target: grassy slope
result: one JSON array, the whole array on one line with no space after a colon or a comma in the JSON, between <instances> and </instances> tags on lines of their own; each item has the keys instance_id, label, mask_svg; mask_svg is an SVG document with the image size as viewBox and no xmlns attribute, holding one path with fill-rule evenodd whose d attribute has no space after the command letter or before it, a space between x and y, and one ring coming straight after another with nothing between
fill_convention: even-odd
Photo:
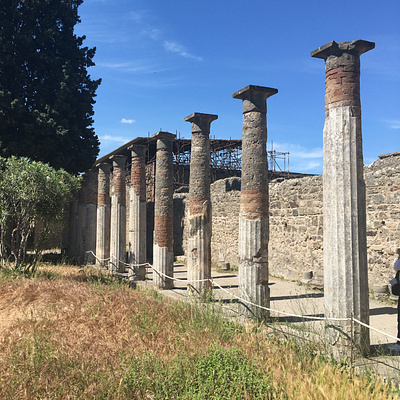
<instances>
[{"instance_id":1,"label":"grassy slope","mask_svg":"<svg viewBox=\"0 0 400 400\"><path fill-rule=\"evenodd\" d=\"M321 399L384 399L388 398L389 386L379 381L370 381L355 376L343 367L336 366L319 357L313 357L313 352L308 349L298 350L287 344L268 338L255 329L250 331L224 319L211 308L205 312L196 307L168 301L154 292L141 292L85 269L61 267L42 268L39 276L32 278L10 275L0 271L0 398L11 399L137 398L142 399L250 399L254 398Z\"/></svg>"}]
</instances>

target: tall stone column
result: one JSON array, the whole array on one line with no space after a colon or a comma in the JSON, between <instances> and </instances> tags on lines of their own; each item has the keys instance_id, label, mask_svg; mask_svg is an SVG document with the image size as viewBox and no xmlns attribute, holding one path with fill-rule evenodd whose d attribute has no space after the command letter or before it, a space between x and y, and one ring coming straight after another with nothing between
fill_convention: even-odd
<instances>
[{"instance_id":1,"label":"tall stone column","mask_svg":"<svg viewBox=\"0 0 400 400\"><path fill-rule=\"evenodd\" d=\"M78 237L78 206L79 208L78 201L78 197L76 194L71 201L69 205L69 218L68 241L68 248L67 253L70 258L76 259L78 255L77 251L78 241L77 243Z\"/></svg>"},{"instance_id":2,"label":"tall stone column","mask_svg":"<svg viewBox=\"0 0 400 400\"><path fill-rule=\"evenodd\" d=\"M233 94L233 98L243 99L243 123L241 191L239 225L239 289L240 297L255 304L269 308L270 300L268 282L268 252L269 230L269 202L267 156L266 149L267 135L266 114L267 110L266 105L266 99L277 93L277 89L250 85ZM269 318L269 311L243 302L243 310L246 315L255 317L259 319Z\"/></svg>"},{"instance_id":3,"label":"tall stone column","mask_svg":"<svg viewBox=\"0 0 400 400\"><path fill-rule=\"evenodd\" d=\"M111 193L111 219L110 242L110 270L114 271L125 272L126 250L126 195L125 168L126 156L120 155L115 155L111 157L113 164L113 169Z\"/></svg>"},{"instance_id":4,"label":"tall stone column","mask_svg":"<svg viewBox=\"0 0 400 400\"><path fill-rule=\"evenodd\" d=\"M76 231L77 235L76 240L76 260L80 263L84 263L86 260L85 254L86 244L86 233L87 231L86 226L87 222L86 213L87 209L86 208L87 196L88 198L87 176L83 175L82 184L78 194L77 217L77 224Z\"/></svg>"},{"instance_id":5,"label":"tall stone column","mask_svg":"<svg viewBox=\"0 0 400 400\"><path fill-rule=\"evenodd\" d=\"M173 260L174 256L173 251L173 165L172 150L173 140L176 136L167 132L159 132L153 135L153 138L157 139L156 165L155 186L154 225L153 264L156 270L168 276L173 276ZM153 271L153 283L161 289L169 289L173 287L173 281Z\"/></svg>"},{"instance_id":6,"label":"tall stone column","mask_svg":"<svg viewBox=\"0 0 400 400\"><path fill-rule=\"evenodd\" d=\"M98 165L98 181L97 204L97 221L96 244L96 264L103 266L109 263L107 259L110 257L110 182L110 176L111 164L107 163L102 163Z\"/></svg>"},{"instance_id":7,"label":"tall stone column","mask_svg":"<svg viewBox=\"0 0 400 400\"><path fill-rule=\"evenodd\" d=\"M145 280L146 268L144 264L146 261L146 209L146 181L145 158L145 147L140 145L134 145L130 147L131 153L131 174L129 214L129 262L131 265L128 275L131 280L135 277L140 280ZM140 265L133 268L132 265Z\"/></svg>"},{"instance_id":8,"label":"tall stone column","mask_svg":"<svg viewBox=\"0 0 400 400\"><path fill-rule=\"evenodd\" d=\"M366 193L363 172L360 90L360 55L374 48L374 43L361 40L337 43L333 41L313 51L310 56L325 59L325 122L323 136L323 199L324 233L323 243L324 249L324 283L325 315L329 318L350 318L352 314L358 319L367 324L369 323L369 303L366 234ZM344 345L349 344L350 322L327 322L327 336L331 344L336 344L338 348L344 350ZM370 344L369 330L355 323L355 341L362 353L368 353Z\"/></svg>"},{"instance_id":9,"label":"tall stone column","mask_svg":"<svg viewBox=\"0 0 400 400\"><path fill-rule=\"evenodd\" d=\"M84 235L85 239L84 254L85 264L94 264L96 260L93 254L96 250L97 211L97 171L91 169L85 173L86 195L86 214L85 233Z\"/></svg>"},{"instance_id":10,"label":"tall stone column","mask_svg":"<svg viewBox=\"0 0 400 400\"><path fill-rule=\"evenodd\" d=\"M185 121L191 122L192 134L191 147L189 191L187 255L188 281L195 280L211 279L211 253L212 219L210 192L210 144L209 140L210 126L211 122L217 119L217 115L197 113L193 113L185 118ZM212 284L208 281L206 282L189 282L188 285L193 290L193 294L202 295L206 295Z\"/></svg>"}]
</instances>

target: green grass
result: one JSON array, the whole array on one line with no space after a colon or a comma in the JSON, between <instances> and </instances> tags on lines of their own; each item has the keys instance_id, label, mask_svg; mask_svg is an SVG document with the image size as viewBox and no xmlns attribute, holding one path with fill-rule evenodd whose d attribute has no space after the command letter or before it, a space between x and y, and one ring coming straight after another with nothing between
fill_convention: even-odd
<instances>
[{"instance_id":1,"label":"green grass","mask_svg":"<svg viewBox=\"0 0 400 400\"><path fill-rule=\"evenodd\" d=\"M394 387L373 376L357 377L349 366L335 363L314 345L301 345L266 335L263 325L242 326L223 317L214 303L203 304L171 302L154 290L145 291L135 290L122 282L97 271L86 268L42 266L35 276L13 274L7 271L0 271L0 318L8 319L0 337L0 398L9 399L259 399L277 398L286 399L343 399L364 398L381 399L398 396Z\"/></svg>"}]
</instances>

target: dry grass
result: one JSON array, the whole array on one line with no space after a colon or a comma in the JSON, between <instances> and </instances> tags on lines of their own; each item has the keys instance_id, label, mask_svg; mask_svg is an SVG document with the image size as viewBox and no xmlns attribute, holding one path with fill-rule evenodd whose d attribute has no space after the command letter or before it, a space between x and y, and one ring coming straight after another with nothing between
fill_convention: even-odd
<instances>
[{"instance_id":1,"label":"dry grass","mask_svg":"<svg viewBox=\"0 0 400 400\"><path fill-rule=\"evenodd\" d=\"M249 360L252 370L258 371L253 382L263 381L261 387L265 392L246 398L324 399L356 399L361 398L388 399L390 387L378 380L369 384L365 379L354 376L350 371L331 364L266 337L259 333L246 330L227 321L211 310L204 312L196 307L168 301L153 292L141 292L85 269L61 267L41 267L42 277L28 279L23 277L0 279L0 398L8 399L139 398L200 398L198 387L188 394L179 394L178 390L185 385L198 385L194 378L198 365L206 365L203 358L214 349L238 349L239 353L230 354L242 366ZM222 368L226 377L231 372L212 358L211 376ZM234 395L218 397L218 393L213 398L245 398ZM176 387L167 391L168 382Z\"/></svg>"}]
</instances>

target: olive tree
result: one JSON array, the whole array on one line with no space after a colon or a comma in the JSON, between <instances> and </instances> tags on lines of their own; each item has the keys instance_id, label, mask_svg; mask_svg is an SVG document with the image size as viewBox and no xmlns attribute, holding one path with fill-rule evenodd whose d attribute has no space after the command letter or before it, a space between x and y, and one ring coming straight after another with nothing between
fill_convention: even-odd
<instances>
[{"instance_id":1,"label":"olive tree","mask_svg":"<svg viewBox=\"0 0 400 400\"><path fill-rule=\"evenodd\" d=\"M0 259L3 267L18 268L29 271L34 271L47 240L51 234L53 225L62 220L64 205L68 202L75 191L79 189L81 178L71 175L62 169L56 170L48 165L40 162L32 161L27 158L18 158L13 156L7 159L0 157ZM27 246L28 240L39 220L44 225L34 246L34 251L32 257L27 257Z\"/></svg>"}]
</instances>

